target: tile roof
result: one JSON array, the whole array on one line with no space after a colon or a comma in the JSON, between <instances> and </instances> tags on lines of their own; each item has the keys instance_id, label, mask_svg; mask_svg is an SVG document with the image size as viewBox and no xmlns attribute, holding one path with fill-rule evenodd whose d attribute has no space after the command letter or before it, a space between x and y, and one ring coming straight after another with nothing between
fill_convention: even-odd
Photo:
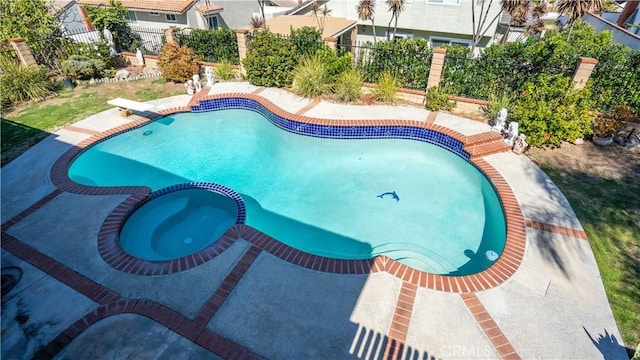
<instances>
[{"instance_id":1,"label":"tile roof","mask_svg":"<svg viewBox=\"0 0 640 360\"><path fill-rule=\"evenodd\" d=\"M173 12L182 14L194 4L195 0L121 0L122 5L126 8L130 10L160 11L165 12ZM80 5L101 6L109 6L109 0L77 0L76 2Z\"/></svg>"},{"instance_id":2,"label":"tile roof","mask_svg":"<svg viewBox=\"0 0 640 360\"><path fill-rule=\"evenodd\" d=\"M219 5L213 4L209 3L211 4L204 5L200 5L196 6L196 10L201 13L206 15L206 14L211 12L223 10L223 7Z\"/></svg>"}]
</instances>

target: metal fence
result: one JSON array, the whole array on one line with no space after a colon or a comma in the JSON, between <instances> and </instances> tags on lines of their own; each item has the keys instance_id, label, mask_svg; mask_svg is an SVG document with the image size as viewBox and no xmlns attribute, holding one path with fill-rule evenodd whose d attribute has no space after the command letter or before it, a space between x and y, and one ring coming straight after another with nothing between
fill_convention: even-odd
<instances>
[{"instance_id":1,"label":"metal fence","mask_svg":"<svg viewBox=\"0 0 640 360\"><path fill-rule=\"evenodd\" d=\"M186 28L175 33L176 37L180 45L184 45L191 48L200 59L209 62L220 63L224 62L235 65L239 65L239 57L237 39L235 31L228 29L219 29L215 30L207 29L194 29Z\"/></svg>"},{"instance_id":2,"label":"metal fence","mask_svg":"<svg viewBox=\"0 0 640 360\"><path fill-rule=\"evenodd\" d=\"M157 55L160 51L163 45L166 41L163 29L153 28L147 28L136 26L131 26L130 28L132 32L138 36L140 40L140 49L144 54Z\"/></svg>"}]
</instances>

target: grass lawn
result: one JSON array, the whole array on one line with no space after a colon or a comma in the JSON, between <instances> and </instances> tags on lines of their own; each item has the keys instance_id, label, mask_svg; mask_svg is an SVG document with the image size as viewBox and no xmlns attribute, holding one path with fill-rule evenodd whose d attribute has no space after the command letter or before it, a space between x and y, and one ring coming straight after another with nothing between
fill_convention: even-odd
<instances>
[{"instance_id":1,"label":"grass lawn","mask_svg":"<svg viewBox=\"0 0 640 360\"><path fill-rule=\"evenodd\" d=\"M85 118L90 115L112 108L106 101L116 97L121 97L139 101L146 101L185 93L183 85L179 84L168 83L161 79L145 79L123 83L106 83L91 85L81 85L72 90L67 89L60 91L58 97L16 108L11 112L2 115L1 138L1 162L3 166L46 137L52 132Z\"/></svg>"},{"instance_id":2,"label":"grass lawn","mask_svg":"<svg viewBox=\"0 0 640 360\"><path fill-rule=\"evenodd\" d=\"M561 189L577 214L586 232L597 262L605 289L618 326L627 347L635 349L640 342L640 182L628 175L618 179L610 179L592 176L579 171L567 171L543 165L543 169Z\"/></svg>"}]
</instances>

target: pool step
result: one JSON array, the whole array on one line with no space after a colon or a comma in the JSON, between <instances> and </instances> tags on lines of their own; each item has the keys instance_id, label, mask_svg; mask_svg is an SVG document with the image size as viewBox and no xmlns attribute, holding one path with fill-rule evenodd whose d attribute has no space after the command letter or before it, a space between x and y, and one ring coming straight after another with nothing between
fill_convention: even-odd
<instances>
[{"instance_id":1,"label":"pool step","mask_svg":"<svg viewBox=\"0 0 640 360\"><path fill-rule=\"evenodd\" d=\"M467 137L465 144L465 150L470 153L472 159L477 158L496 153L510 150L512 147L504 143L503 138L498 132L488 131Z\"/></svg>"},{"instance_id":2,"label":"pool step","mask_svg":"<svg viewBox=\"0 0 640 360\"><path fill-rule=\"evenodd\" d=\"M465 150L471 155L471 159L475 159L483 157L489 155L506 151L510 151L512 147L505 143L501 138L491 142L485 142L480 144L474 145L466 145Z\"/></svg>"}]
</instances>

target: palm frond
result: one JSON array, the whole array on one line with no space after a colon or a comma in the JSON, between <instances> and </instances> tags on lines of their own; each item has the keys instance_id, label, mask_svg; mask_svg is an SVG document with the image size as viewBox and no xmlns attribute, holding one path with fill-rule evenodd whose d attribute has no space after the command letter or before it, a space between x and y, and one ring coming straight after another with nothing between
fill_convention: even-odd
<instances>
[{"instance_id":1,"label":"palm frond","mask_svg":"<svg viewBox=\"0 0 640 360\"><path fill-rule=\"evenodd\" d=\"M372 20L375 16L375 0L360 0L356 7L357 14L359 19L365 21Z\"/></svg>"}]
</instances>

